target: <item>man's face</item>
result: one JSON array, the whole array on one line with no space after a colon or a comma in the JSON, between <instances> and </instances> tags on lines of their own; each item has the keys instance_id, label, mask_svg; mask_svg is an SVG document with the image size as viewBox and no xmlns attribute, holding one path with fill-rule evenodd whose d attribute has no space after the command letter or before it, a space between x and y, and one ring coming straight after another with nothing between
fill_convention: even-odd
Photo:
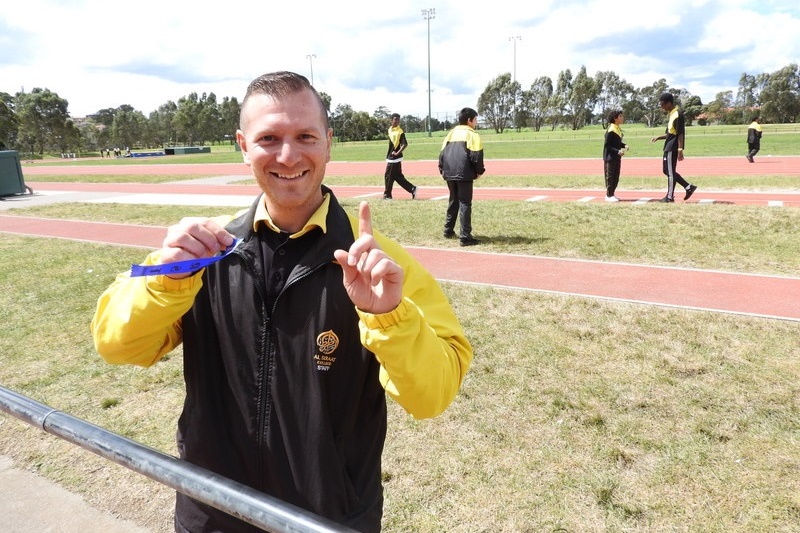
<instances>
[{"instance_id":1,"label":"man's face","mask_svg":"<svg viewBox=\"0 0 800 533\"><path fill-rule=\"evenodd\" d=\"M660 101L660 106L663 111L666 112L670 111L672 108L672 103L667 101Z\"/></svg>"},{"instance_id":2,"label":"man's face","mask_svg":"<svg viewBox=\"0 0 800 533\"><path fill-rule=\"evenodd\" d=\"M398 126L400 124L400 120L399 117L392 117L391 120L391 126L394 127Z\"/></svg>"},{"instance_id":3,"label":"man's face","mask_svg":"<svg viewBox=\"0 0 800 533\"><path fill-rule=\"evenodd\" d=\"M326 125L320 103L311 91L306 90L278 99L265 95L253 95L246 102L242 111L242 129L237 132L237 139L242 149L245 163L251 167L252 173L266 197L267 208L290 209L316 209L322 201L321 185L330 156L332 132Z\"/></svg>"}]
</instances>

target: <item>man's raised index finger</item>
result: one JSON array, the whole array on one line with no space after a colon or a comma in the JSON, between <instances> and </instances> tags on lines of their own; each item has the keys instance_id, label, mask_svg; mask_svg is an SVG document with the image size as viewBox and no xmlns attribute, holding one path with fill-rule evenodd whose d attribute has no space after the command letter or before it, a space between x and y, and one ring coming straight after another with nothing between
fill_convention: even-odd
<instances>
[{"instance_id":1,"label":"man's raised index finger","mask_svg":"<svg viewBox=\"0 0 800 533\"><path fill-rule=\"evenodd\" d=\"M371 217L369 205L367 201L362 201L359 205L359 236L368 235L372 235L373 233L371 221Z\"/></svg>"}]
</instances>

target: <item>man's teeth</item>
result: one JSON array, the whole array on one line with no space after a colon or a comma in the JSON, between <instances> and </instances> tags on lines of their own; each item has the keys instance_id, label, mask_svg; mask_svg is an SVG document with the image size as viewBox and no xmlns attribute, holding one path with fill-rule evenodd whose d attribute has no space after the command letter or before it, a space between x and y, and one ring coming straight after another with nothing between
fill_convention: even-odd
<instances>
[{"instance_id":1,"label":"man's teeth","mask_svg":"<svg viewBox=\"0 0 800 533\"><path fill-rule=\"evenodd\" d=\"M279 178L286 179L292 179L300 177L306 172L304 171L293 174L282 174L276 173L276 174Z\"/></svg>"}]
</instances>

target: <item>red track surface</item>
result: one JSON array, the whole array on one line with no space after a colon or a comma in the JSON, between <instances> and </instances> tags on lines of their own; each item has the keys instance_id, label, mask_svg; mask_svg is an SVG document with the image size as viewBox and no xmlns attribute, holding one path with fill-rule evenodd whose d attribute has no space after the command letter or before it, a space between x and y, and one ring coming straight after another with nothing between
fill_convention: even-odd
<instances>
[{"instance_id":1,"label":"red track surface","mask_svg":"<svg viewBox=\"0 0 800 533\"><path fill-rule=\"evenodd\" d=\"M249 175L249 168L242 163L224 163L207 165L195 164L139 164L108 166L93 166L81 165L78 159L74 164L55 166L30 164L23 167L23 173L27 176L58 174L69 175L123 174L130 175L142 174L209 175ZM743 157L730 157L688 158L679 164L679 171L688 178L705 175L723 176L728 175L787 175L800 176L800 157L758 157L755 164L749 164ZM602 184L602 162L598 159L522 159L518 160L487 160L487 175L499 176L508 175L598 175ZM333 176L384 175L385 163L381 161L359 162L332 161L327 168L327 174ZM623 163L623 176L661 176L661 159L626 157ZM403 162L404 172L411 176L418 175L438 176L437 161L407 161Z\"/></svg>"},{"instance_id":2,"label":"red track surface","mask_svg":"<svg viewBox=\"0 0 800 533\"><path fill-rule=\"evenodd\" d=\"M800 278L657 267L592 261L566 260L541 257L486 253L474 250L410 248L411 252L439 279L671 306L736 313L800 321ZM157 248L166 230L160 227L68 221L0 215L0 232L63 238ZM123 194L150 193L168 194L256 195L256 186L236 185L168 184L149 185L145 184L27 183L36 190L103 191ZM108 173L112 167L123 174L131 174L133 169L144 174L249 175L245 165L147 165L119 167L67 165L58 167L24 167L25 175ZM694 159L697 166L693 171L690 158L680 164L684 175L769 174L800 175L800 158L784 158L763 158L755 164L732 158ZM487 167L492 174L598 174L597 160L547 160L501 161L487 161ZM556 190L477 188L476 199L580 201L602 201L602 190ZM800 206L800 193L727 193L703 192L701 187L690 202L698 202L766 205L772 201L780 201L786 206ZM383 163L351 163L335 162L328 165L330 175L382 175ZM629 159L624 162L624 173L639 175L660 175L660 159ZM436 174L435 161L404 162L404 170L410 175ZM336 187L337 196L348 197L381 194L377 187ZM419 198L431 198L447 194L444 187L421 187ZM647 193L626 194L623 190L620 196L631 201L644 197ZM664 191L654 191L652 197L659 197ZM680 278L680 284L663 283Z\"/></svg>"},{"instance_id":3,"label":"red track surface","mask_svg":"<svg viewBox=\"0 0 800 533\"><path fill-rule=\"evenodd\" d=\"M256 185L216 185L185 183L164 183L156 184L134 183L115 183L25 182L36 191L104 192L126 194L202 194L219 196L226 195L255 195L260 192ZM492 187L476 187L474 195L475 200L547 201L573 202L604 201L604 192L600 189L547 189ZM786 207L800 207L800 193L782 192L759 193L755 192L732 192L704 191L699 188L690 201L694 203L706 203L748 205L767 205L777 202ZM382 187L368 186L339 186L332 187L338 196L344 198L375 196L381 196ZM639 191L631 191L627 192L623 190L617 194L623 202L654 201L662 197L665 190ZM419 187L418 199L440 198L448 194L447 188L443 185L435 187ZM403 198L404 192L400 191L397 198ZM679 202L681 194L679 190L677 197Z\"/></svg>"}]
</instances>

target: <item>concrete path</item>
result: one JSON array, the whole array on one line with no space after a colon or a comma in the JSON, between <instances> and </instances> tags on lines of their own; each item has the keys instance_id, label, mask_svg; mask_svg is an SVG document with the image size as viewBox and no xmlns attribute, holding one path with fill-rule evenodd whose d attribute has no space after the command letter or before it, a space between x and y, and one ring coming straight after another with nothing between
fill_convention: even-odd
<instances>
[{"instance_id":1,"label":"concrete path","mask_svg":"<svg viewBox=\"0 0 800 533\"><path fill-rule=\"evenodd\" d=\"M146 529L98 510L89 505L80 497L65 490L58 485L38 475L14 468L9 457L0 456L0 532L5 533L153 533Z\"/></svg>"}]
</instances>

